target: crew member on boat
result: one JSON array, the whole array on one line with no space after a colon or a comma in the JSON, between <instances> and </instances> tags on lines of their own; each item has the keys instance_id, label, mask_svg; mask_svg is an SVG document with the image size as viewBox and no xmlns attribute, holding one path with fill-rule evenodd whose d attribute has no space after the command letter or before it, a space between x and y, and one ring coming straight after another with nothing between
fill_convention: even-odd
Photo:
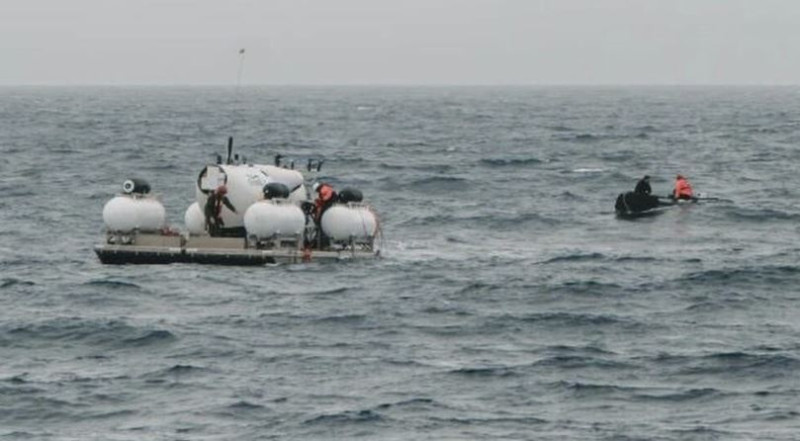
<instances>
[{"instance_id":1,"label":"crew member on boat","mask_svg":"<svg viewBox=\"0 0 800 441\"><path fill-rule=\"evenodd\" d=\"M338 197L332 186L326 183L318 183L314 185L314 190L319 194L315 201L315 208L314 217L317 224L321 221L322 213L335 203Z\"/></svg>"},{"instance_id":2,"label":"crew member on boat","mask_svg":"<svg viewBox=\"0 0 800 441\"><path fill-rule=\"evenodd\" d=\"M649 181L650 178L649 175L645 175L642 179L638 181L635 188L634 193L646 195L650 195L652 191Z\"/></svg>"},{"instance_id":3,"label":"crew member on boat","mask_svg":"<svg viewBox=\"0 0 800 441\"><path fill-rule=\"evenodd\" d=\"M673 193L673 198L677 200L679 199L690 200L694 199L693 190L687 179L683 175L679 174L676 177L675 185Z\"/></svg>"},{"instance_id":4,"label":"crew member on boat","mask_svg":"<svg viewBox=\"0 0 800 441\"><path fill-rule=\"evenodd\" d=\"M316 239L311 242L318 248L321 249L330 245L330 239L325 233L322 228L321 223L322 216L326 210L332 206L338 199L338 195L330 184L324 183L315 183L312 188L318 195L314 202L313 209L313 219L317 227Z\"/></svg>"},{"instance_id":5,"label":"crew member on boat","mask_svg":"<svg viewBox=\"0 0 800 441\"><path fill-rule=\"evenodd\" d=\"M204 209L206 228L210 236L218 236L221 230L224 225L224 221L221 217L222 208L223 204L233 212L235 213L236 209L227 197L227 187L222 185L215 190L212 190L209 194Z\"/></svg>"}]
</instances>

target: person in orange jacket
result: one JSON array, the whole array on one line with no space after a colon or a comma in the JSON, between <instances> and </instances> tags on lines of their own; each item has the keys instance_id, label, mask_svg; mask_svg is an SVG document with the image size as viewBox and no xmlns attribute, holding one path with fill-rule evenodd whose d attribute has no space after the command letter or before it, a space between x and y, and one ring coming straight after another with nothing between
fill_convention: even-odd
<instances>
[{"instance_id":1,"label":"person in orange jacket","mask_svg":"<svg viewBox=\"0 0 800 441\"><path fill-rule=\"evenodd\" d=\"M311 189L318 194L313 204L308 204L307 208L303 208L312 218L317 227L317 234L312 238L307 238L305 245L306 249L316 248L321 249L330 246L330 238L326 235L321 226L321 219L324 212L334 204L338 199L338 194L334 191L332 186L326 183L315 183Z\"/></svg>"},{"instance_id":2,"label":"person in orange jacket","mask_svg":"<svg viewBox=\"0 0 800 441\"><path fill-rule=\"evenodd\" d=\"M675 185L673 193L673 198L677 200L678 199L682 199L689 200L694 199L693 189L686 178L679 173L676 177Z\"/></svg>"},{"instance_id":3,"label":"person in orange jacket","mask_svg":"<svg viewBox=\"0 0 800 441\"><path fill-rule=\"evenodd\" d=\"M336 201L338 196L331 185L324 183L319 183L314 185L314 190L319 194L314 203L315 207L314 214L314 219L318 225L321 220L322 214Z\"/></svg>"}]
</instances>

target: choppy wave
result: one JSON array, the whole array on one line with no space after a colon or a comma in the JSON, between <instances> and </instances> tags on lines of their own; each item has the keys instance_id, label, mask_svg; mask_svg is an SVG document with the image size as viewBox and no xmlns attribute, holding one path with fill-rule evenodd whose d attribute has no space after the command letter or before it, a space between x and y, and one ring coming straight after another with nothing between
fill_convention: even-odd
<instances>
[{"instance_id":1,"label":"choppy wave","mask_svg":"<svg viewBox=\"0 0 800 441\"><path fill-rule=\"evenodd\" d=\"M114 348L121 348L131 345L142 346L154 343L172 340L174 336L167 330L149 330L136 327L120 320L96 320L77 317L59 317L37 322L10 324L0 327L0 331L6 340L13 342L13 346L20 347L31 345L67 343L72 344L80 343L90 346L104 346Z\"/></svg>"},{"instance_id":2,"label":"choppy wave","mask_svg":"<svg viewBox=\"0 0 800 441\"><path fill-rule=\"evenodd\" d=\"M737 380L749 377L757 377L763 380L778 380L792 375L793 371L797 369L800 364L800 359L794 356L782 353L764 353L736 351L734 352L720 352L694 356L666 354L661 354L653 360L663 369L667 369L671 376L688 377L704 377L710 375Z\"/></svg>"},{"instance_id":3,"label":"choppy wave","mask_svg":"<svg viewBox=\"0 0 800 441\"><path fill-rule=\"evenodd\" d=\"M480 164L486 166L494 168L517 167L523 167L541 164L546 161L536 158L485 158L480 160Z\"/></svg>"},{"instance_id":4,"label":"choppy wave","mask_svg":"<svg viewBox=\"0 0 800 441\"><path fill-rule=\"evenodd\" d=\"M582 313L560 312L542 312L520 315L505 315L487 320L487 328L511 328L519 326L530 327L562 327L574 329L585 327L598 328L607 327L630 329L640 328L646 329L647 325L627 317L604 313Z\"/></svg>"},{"instance_id":5,"label":"choppy wave","mask_svg":"<svg viewBox=\"0 0 800 441\"><path fill-rule=\"evenodd\" d=\"M654 401L659 402L684 402L705 401L717 399L724 399L729 395L715 388L692 388L694 389L672 391L640 392L633 395L634 400L646 402Z\"/></svg>"},{"instance_id":6,"label":"choppy wave","mask_svg":"<svg viewBox=\"0 0 800 441\"><path fill-rule=\"evenodd\" d=\"M736 378L746 375L753 375L764 378L780 378L790 376L800 367L800 358L782 354L756 354L736 351L735 352L711 354L691 361L690 366L684 368L680 373L684 375L702 375L713 374Z\"/></svg>"},{"instance_id":7,"label":"choppy wave","mask_svg":"<svg viewBox=\"0 0 800 441\"><path fill-rule=\"evenodd\" d=\"M788 285L796 281L800 280L800 267L796 266L779 266L769 265L767 266L749 266L693 272L683 277L680 281L691 283L693 286L698 284L720 286L720 284L733 284L742 286L746 286L755 284L759 285L764 283L780 285Z\"/></svg>"},{"instance_id":8,"label":"choppy wave","mask_svg":"<svg viewBox=\"0 0 800 441\"><path fill-rule=\"evenodd\" d=\"M600 399L614 399L615 397L621 399L635 393L638 389L634 387L610 384L575 381L560 381L552 385L552 386L562 391L579 398L587 400Z\"/></svg>"},{"instance_id":9,"label":"choppy wave","mask_svg":"<svg viewBox=\"0 0 800 441\"><path fill-rule=\"evenodd\" d=\"M601 173L605 171L603 168L578 168L571 171L574 173Z\"/></svg>"},{"instance_id":10,"label":"choppy wave","mask_svg":"<svg viewBox=\"0 0 800 441\"><path fill-rule=\"evenodd\" d=\"M544 261L539 263L543 265L566 262L582 262L589 261L602 260L608 257L601 253L590 253L586 254L582 253L577 253L575 254L570 254L562 256L557 256Z\"/></svg>"},{"instance_id":11,"label":"choppy wave","mask_svg":"<svg viewBox=\"0 0 800 441\"><path fill-rule=\"evenodd\" d=\"M326 425L337 424L351 424L374 423L382 421L385 419L381 414L373 410L367 409L356 411L347 411L331 414L320 415L311 419L304 421L304 425L315 425L322 424Z\"/></svg>"},{"instance_id":12,"label":"choppy wave","mask_svg":"<svg viewBox=\"0 0 800 441\"><path fill-rule=\"evenodd\" d=\"M177 364L169 367L148 372L141 377L145 379L149 382L162 382L181 378L185 379L189 377L202 375L208 372L208 368L185 364Z\"/></svg>"},{"instance_id":13,"label":"choppy wave","mask_svg":"<svg viewBox=\"0 0 800 441\"><path fill-rule=\"evenodd\" d=\"M442 193L447 193L460 190L470 181L467 180L469 179L451 176L430 176L413 180L407 183L405 187L408 190L421 192Z\"/></svg>"},{"instance_id":14,"label":"choppy wave","mask_svg":"<svg viewBox=\"0 0 800 441\"><path fill-rule=\"evenodd\" d=\"M800 213L792 213L776 209L744 209L741 208L733 210L727 210L727 217L735 221L744 222L750 222L769 223L777 221L789 221L791 222L800 221Z\"/></svg>"},{"instance_id":15,"label":"choppy wave","mask_svg":"<svg viewBox=\"0 0 800 441\"><path fill-rule=\"evenodd\" d=\"M4 278L0 280L0 289L12 287L16 285L31 286L35 285L35 282L28 280L24 280L13 278Z\"/></svg>"},{"instance_id":16,"label":"choppy wave","mask_svg":"<svg viewBox=\"0 0 800 441\"><path fill-rule=\"evenodd\" d=\"M456 170L456 167L450 164L408 164L386 163L380 163L378 167L388 170L404 170L408 171L434 173L438 174L451 172Z\"/></svg>"},{"instance_id":17,"label":"choppy wave","mask_svg":"<svg viewBox=\"0 0 800 441\"><path fill-rule=\"evenodd\" d=\"M449 373L453 375L472 377L511 377L520 375L514 367L499 366L495 367L468 367L455 369Z\"/></svg>"},{"instance_id":18,"label":"choppy wave","mask_svg":"<svg viewBox=\"0 0 800 441\"><path fill-rule=\"evenodd\" d=\"M611 360L604 358L587 356L571 355L559 355L539 360L534 365L538 367L547 367L561 369L591 369L596 370L600 369L618 373L625 370L632 370L640 367L632 363L615 360Z\"/></svg>"},{"instance_id":19,"label":"choppy wave","mask_svg":"<svg viewBox=\"0 0 800 441\"><path fill-rule=\"evenodd\" d=\"M108 279L98 279L94 280L91 280L85 284L91 287L109 288L112 289L125 289L129 288L137 290L141 290L143 288L141 286L135 283L127 281L122 280Z\"/></svg>"},{"instance_id":20,"label":"choppy wave","mask_svg":"<svg viewBox=\"0 0 800 441\"><path fill-rule=\"evenodd\" d=\"M146 332L142 335L139 335L123 340L122 343L127 346L148 346L154 344L174 341L177 337L172 333L165 330L155 330Z\"/></svg>"},{"instance_id":21,"label":"choppy wave","mask_svg":"<svg viewBox=\"0 0 800 441\"><path fill-rule=\"evenodd\" d=\"M447 225L458 225L462 227L467 227L476 231L492 231L495 229L516 229L523 228L528 225L554 225L558 223L558 219L543 217L537 214L526 213L514 214L506 214L502 215L487 213L486 214L470 215L458 217L450 214L437 214L425 216L416 216L403 221L402 226L424 226ZM477 236L481 233L475 233Z\"/></svg>"}]
</instances>

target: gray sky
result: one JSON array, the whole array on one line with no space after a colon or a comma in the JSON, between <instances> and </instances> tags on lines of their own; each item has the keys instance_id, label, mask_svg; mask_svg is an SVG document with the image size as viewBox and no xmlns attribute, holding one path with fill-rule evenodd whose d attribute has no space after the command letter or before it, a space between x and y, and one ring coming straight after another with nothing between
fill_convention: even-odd
<instances>
[{"instance_id":1,"label":"gray sky","mask_svg":"<svg viewBox=\"0 0 800 441\"><path fill-rule=\"evenodd\" d=\"M246 48L242 84L796 84L800 84L800 0L146 0L0 0L0 84L236 84L240 47Z\"/></svg>"}]
</instances>

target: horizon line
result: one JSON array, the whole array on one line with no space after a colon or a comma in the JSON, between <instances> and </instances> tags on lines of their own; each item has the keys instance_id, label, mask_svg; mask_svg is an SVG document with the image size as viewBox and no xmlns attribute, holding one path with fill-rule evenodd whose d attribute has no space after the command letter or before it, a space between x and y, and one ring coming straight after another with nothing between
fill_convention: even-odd
<instances>
[{"instance_id":1,"label":"horizon line","mask_svg":"<svg viewBox=\"0 0 800 441\"><path fill-rule=\"evenodd\" d=\"M600 87L798 87L800 83L509 83L505 84L489 83L247 83L238 85L238 87L338 87L344 88L349 87L359 88L364 87L465 87L529 87L533 88L544 87L577 87L581 88ZM0 83L0 87L8 88L13 87L236 87L234 84L220 83L10 83L6 84Z\"/></svg>"}]
</instances>

